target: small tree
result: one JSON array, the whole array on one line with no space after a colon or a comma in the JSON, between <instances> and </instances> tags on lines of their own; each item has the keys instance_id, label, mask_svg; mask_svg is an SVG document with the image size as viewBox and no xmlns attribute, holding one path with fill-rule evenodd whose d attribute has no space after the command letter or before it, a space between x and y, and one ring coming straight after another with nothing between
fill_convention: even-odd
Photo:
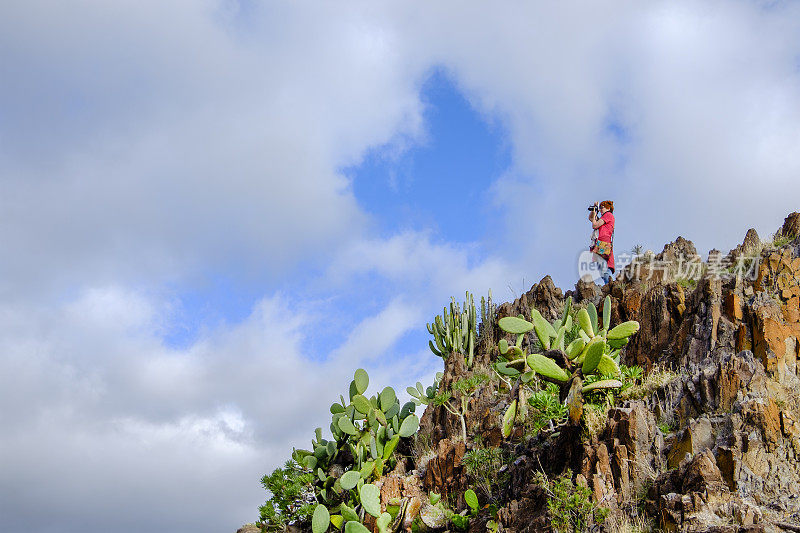
<instances>
[{"instance_id":1,"label":"small tree","mask_svg":"<svg viewBox=\"0 0 800 533\"><path fill-rule=\"evenodd\" d=\"M467 436L465 416L469 399L476 391L479 386L488 381L489 377L486 373L478 372L467 378L462 379L452 384L451 389L442 392L436 395L433 400L434 405L442 406L449 412L460 419L462 430L462 435L466 444ZM460 394L460 402L456 401L453 397L453 392ZM454 401L457 403L450 403Z\"/></svg>"}]
</instances>

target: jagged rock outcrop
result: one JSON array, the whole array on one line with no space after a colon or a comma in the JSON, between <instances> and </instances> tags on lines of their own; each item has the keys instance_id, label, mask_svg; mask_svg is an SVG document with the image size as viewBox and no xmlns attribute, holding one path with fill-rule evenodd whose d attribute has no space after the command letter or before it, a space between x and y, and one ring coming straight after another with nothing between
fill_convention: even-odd
<instances>
[{"instance_id":1,"label":"jagged rock outcrop","mask_svg":"<svg viewBox=\"0 0 800 533\"><path fill-rule=\"evenodd\" d=\"M761 247L761 240L757 232L754 228L749 228L742 243L730 251L727 257L727 261L731 264L734 264L741 259L747 257L751 257L754 255L760 255Z\"/></svg>"},{"instance_id":2,"label":"jagged rock outcrop","mask_svg":"<svg viewBox=\"0 0 800 533\"><path fill-rule=\"evenodd\" d=\"M794 238L800 236L800 212L795 212L790 214L786 217L782 226L778 233L781 236L787 238Z\"/></svg>"},{"instance_id":3,"label":"jagged rock outcrop","mask_svg":"<svg viewBox=\"0 0 800 533\"><path fill-rule=\"evenodd\" d=\"M633 262L621 270L618 278L627 282L652 286L659 283L667 283L680 278L699 277L702 259L692 242L680 236L673 242L666 244L661 252L657 254L647 253L635 258Z\"/></svg>"},{"instance_id":4,"label":"jagged rock outcrop","mask_svg":"<svg viewBox=\"0 0 800 533\"><path fill-rule=\"evenodd\" d=\"M638 296L623 296L623 302L631 303L635 301L635 308L625 307L628 311L627 315L640 322L641 326L640 332L632 341L626 352L626 361L631 365L636 364L648 370L655 363L660 361L673 346L677 334L683 319L686 308L686 295L682 286L672 283L666 285L658 284L643 294L636 288L630 290Z\"/></svg>"},{"instance_id":5,"label":"jagged rock outcrop","mask_svg":"<svg viewBox=\"0 0 800 533\"><path fill-rule=\"evenodd\" d=\"M598 304L609 294L615 320L639 320L642 329L623 352L624 362L645 368L668 367L677 372L677 377L640 400L626 402L609 410L605 427L596 437L586 437L578 427L562 426L557 434L544 433L512 447L513 460L504 472L510 480L501 498L505 503L498 514L503 531L547 531L546 495L534 480L534 471L557 475L569 468L578 482L586 485L598 501L616 514L634 513L642 507L666 531L780 531L779 524L800 523L800 394L797 363L800 356L800 238L779 249L763 249L755 230L750 230L741 244L727 255L730 264L761 253L755 271L715 270L702 264L693 243L680 237L631 276L601 288L582 280L564 295L547 277L515 301L498 306L498 317L527 315L534 306L549 319L556 318L567 295L578 303L591 301ZM471 416L490 417L491 421L471 421L480 434L491 435L505 406L503 396L486 389ZM695 286L680 280L688 262L704 267ZM457 476L426 474L432 488L458 485ZM457 472L452 451L437 455L437 471ZM780 231L793 233L800 218L790 215ZM452 436L456 427L452 421L440 421ZM711 262L722 261L722 254L712 250Z\"/></svg>"},{"instance_id":6,"label":"jagged rock outcrop","mask_svg":"<svg viewBox=\"0 0 800 533\"><path fill-rule=\"evenodd\" d=\"M606 523L592 525L593 531L612 531L622 518L643 513L665 531L750 532L800 531L800 259L800 212L789 215L777 233L784 237L782 247L761 243L755 230L749 230L742 243L725 256L712 250L710 260L729 264L725 269L703 261L692 243L681 237L665 246L660 254L642 257L639 265L627 267L614 282L602 288L583 280L565 294L547 276L520 297L497 307L497 318L529 314L534 307L548 320L557 319L569 295L578 306L601 305L609 295L613 323L637 319L641 329L620 355L624 364L641 366L648 373L671 369L671 377L609 408L597 431L589 432L585 424L567 423L526 436L521 427L507 440L500 433L502 416L510 402L512 384L499 379L486 380L470 396L463 415L470 440L463 442L460 419L440 406L426 406L417 441L428 447L379 481L382 505L401 499L404 505L398 528L403 531L427 505L427 493L436 492L458 509L464 509L463 492L473 484L463 462L479 435L481 445L502 449L508 461L499 471L493 493L498 531L513 533L551 531L547 494L536 475L541 472L553 478L571 470L575 484L588 488L595 503L611 510ZM475 365L469 369L457 354L446 359L440 392L477 372L491 372L489 366L500 356L495 343L503 338L512 344L516 339L500 330L494 323L476 351ZM486 531L489 514L485 509L471 522L470 531ZM537 342L531 332L522 339L525 350ZM686 276L687 269L699 265L696 278Z\"/></svg>"},{"instance_id":7,"label":"jagged rock outcrop","mask_svg":"<svg viewBox=\"0 0 800 533\"><path fill-rule=\"evenodd\" d=\"M539 310L546 319L552 320L558 317L562 310L565 297L561 289L556 287L551 277L548 275L541 280L538 284L534 284L531 289L512 302L509 302L499 305L497 309L497 319L507 316L515 316L522 314L526 316L530 316L530 312L533 307Z\"/></svg>"}]
</instances>

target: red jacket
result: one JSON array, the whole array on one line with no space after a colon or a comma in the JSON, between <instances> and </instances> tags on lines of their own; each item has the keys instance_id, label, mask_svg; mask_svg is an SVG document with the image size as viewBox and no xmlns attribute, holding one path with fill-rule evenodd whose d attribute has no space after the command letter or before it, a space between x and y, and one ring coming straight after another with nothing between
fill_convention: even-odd
<instances>
[{"instance_id":1,"label":"red jacket","mask_svg":"<svg viewBox=\"0 0 800 533\"><path fill-rule=\"evenodd\" d=\"M605 242L612 242L612 238L614 230L615 221L613 213L612 214L609 210L600 217L605 223L598 228L598 240ZM607 261L608 267L613 270L615 267L613 245L612 246L612 252Z\"/></svg>"}]
</instances>

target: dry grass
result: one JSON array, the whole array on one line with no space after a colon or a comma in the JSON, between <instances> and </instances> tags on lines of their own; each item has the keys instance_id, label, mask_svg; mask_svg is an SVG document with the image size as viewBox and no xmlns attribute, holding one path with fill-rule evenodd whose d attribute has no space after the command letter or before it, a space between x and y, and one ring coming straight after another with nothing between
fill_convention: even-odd
<instances>
[{"instance_id":1,"label":"dry grass","mask_svg":"<svg viewBox=\"0 0 800 533\"><path fill-rule=\"evenodd\" d=\"M655 366L648 374L644 376L640 383L635 385L624 391L619 396L619 400L629 400L642 399L647 397L657 390L665 386L678 377L677 373L665 367Z\"/></svg>"},{"instance_id":2,"label":"dry grass","mask_svg":"<svg viewBox=\"0 0 800 533\"><path fill-rule=\"evenodd\" d=\"M765 245L762 247L771 250L778 249L794 241L796 237L792 236L784 235L779 231L772 235L772 240L761 244Z\"/></svg>"},{"instance_id":3,"label":"dry grass","mask_svg":"<svg viewBox=\"0 0 800 533\"><path fill-rule=\"evenodd\" d=\"M437 457L437 453L433 450L429 450L416 458L416 468L421 472L425 472L428 463L433 459Z\"/></svg>"},{"instance_id":4,"label":"dry grass","mask_svg":"<svg viewBox=\"0 0 800 533\"><path fill-rule=\"evenodd\" d=\"M605 427L607 422L610 405L606 404L599 406L592 404L586 404L584 407L583 416L583 420L588 433L591 437L600 434Z\"/></svg>"},{"instance_id":5,"label":"dry grass","mask_svg":"<svg viewBox=\"0 0 800 533\"><path fill-rule=\"evenodd\" d=\"M632 518L624 515L623 517L609 520L606 525L610 526L612 533L649 533L654 531L653 524L643 517L639 516Z\"/></svg>"},{"instance_id":6,"label":"dry grass","mask_svg":"<svg viewBox=\"0 0 800 533\"><path fill-rule=\"evenodd\" d=\"M437 456L436 451L432 449L428 436L418 432L415 436L412 450L416 465L419 470L424 471L428 462Z\"/></svg>"}]
</instances>

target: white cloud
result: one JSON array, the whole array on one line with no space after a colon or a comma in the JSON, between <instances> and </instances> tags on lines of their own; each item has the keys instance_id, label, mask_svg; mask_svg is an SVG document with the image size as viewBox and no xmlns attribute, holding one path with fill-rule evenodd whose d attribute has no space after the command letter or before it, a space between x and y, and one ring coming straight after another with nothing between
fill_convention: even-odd
<instances>
[{"instance_id":1,"label":"white cloud","mask_svg":"<svg viewBox=\"0 0 800 533\"><path fill-rule=\"evenodd\" d=\"M519 249L537 279L545 272L557 274L557 281L570 285L574 277L574 262L588 235L584 208L592 199L616 199L618 224L617 241L621 248L640 242L655 248L681 234L697 241L701 250L738 244L751 223L763 234L773 231L787 213L798 208L794 200L800 192L797 120L800 116L797 3L664 2L620 2L613 5L505 3L491 7L437 3L422 17L410 10L401 21L417 54L425 53L444 63L476 107L505 121L514 147L514 168L494 185L495 197L507 221L505 244Z\"/></svg>"},{"instance_id":2,"label":"white cloud","mask_svg":"<svg viewBox=\"0 0 800 533\"><path fill-rule=\"evenodd\" d=\"M30 421L23 432L5 432L0 442L3 472L2 493L3 530L11 532L55 530L69 532L106 530L113 527L122 531L160 530L164 528L180 531L202 528L230 530L232 517L246 521L259 501L255 490L264 451L237 441L236 414L221 412L207 417L186 417L171 423L154 424L139 420L93 419L90 424L79 416L51 413Z\"/></svg>"},{"instance_id":3,"label":"white cloud","mask_svg":"<svg viewBox=\"0 0 800 533\"><path fill-rule=\"evenodd\" d=\"M504 289L520 270L520 265L494 256L486 257L479 244L457 245L445 242L435 243L428 233L407 231L384 239L377 238L354 241L341 249L329 268L329 275L332 280L345 280L355 275L374 274L424 299L420 304L428 308L434 304L449 300L451 295L461 299L465 290L471 290L478 298L490 289L494 289L494 294L500 296L498 289Z\"/></svg>"}]
</instances>

